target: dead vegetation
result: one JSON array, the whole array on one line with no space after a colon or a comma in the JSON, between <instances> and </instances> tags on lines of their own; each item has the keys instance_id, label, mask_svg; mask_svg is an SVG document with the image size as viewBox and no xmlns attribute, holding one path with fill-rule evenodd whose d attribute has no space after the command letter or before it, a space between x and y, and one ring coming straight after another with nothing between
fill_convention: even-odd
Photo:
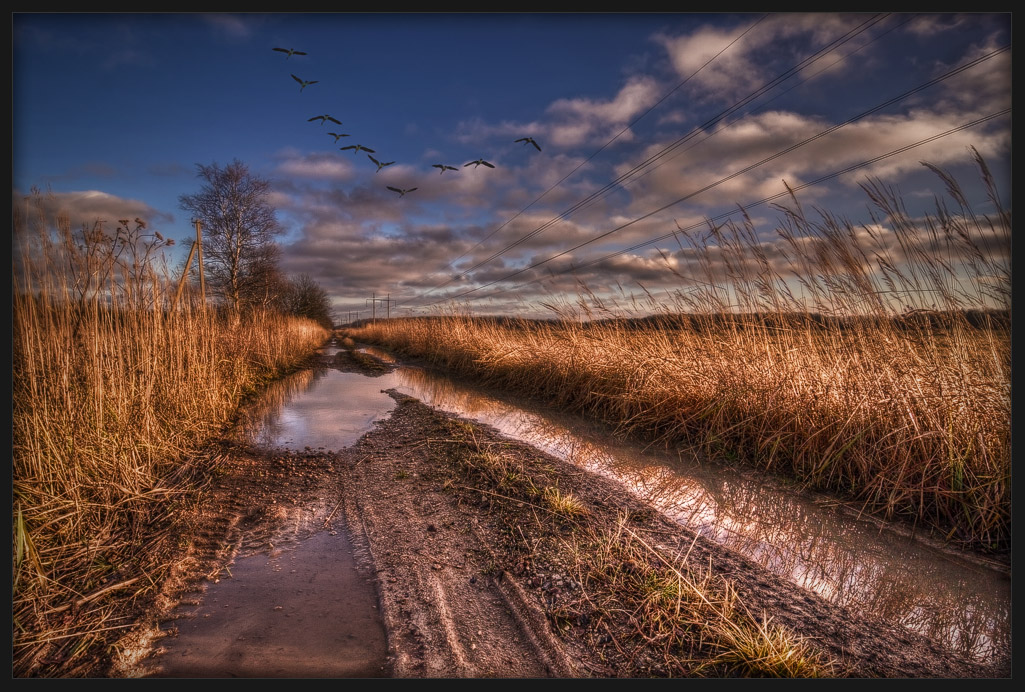
<instances>
[{"instance_id":1,"label":"dead vegetation","mask_svg":"<svg viewBox=\"0 0 1025 692\"><path fill-rule=\"evenodd\" d=\"M748 217L710 228L700 237L679 233L679 250L664 268L680 279L679 289L644 304L623 306L583 289L576 304L550 304L553 320L530 320L457 314L375 321L344 330L344 334L504 391L536 398L548 405L594 417L622 431L697 449L709 457L793 478L807 487L840 494L877 516L928 530L957 548L1008 555L1011 541L1011 354L1010 213L1001 206L984 162L976 158L995 211L987 216L972 211L956 182L937 170L947 187L951 203L937 199L935 215L911 219L895 192L878 183L863 186L880 217L862 228L823 212L814 220L795 199L783 207L775 238L766 238Z\"/></svg>"}]
</instances>

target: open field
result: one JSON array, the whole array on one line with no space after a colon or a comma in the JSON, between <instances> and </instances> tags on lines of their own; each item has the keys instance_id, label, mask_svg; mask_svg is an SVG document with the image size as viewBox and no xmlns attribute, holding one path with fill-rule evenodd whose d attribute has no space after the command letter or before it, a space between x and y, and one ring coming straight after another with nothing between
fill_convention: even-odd
<instances>
[{"instance_id":1,"label":"open field","mask_svg":"<svg viewBox=\"0 0 1025 692\"><path fill-rule=\"evenodd\" d=\"M469 376L488 385L538 398L556 407L592 415L626 432L651 436L664 443L691 446L719 460L749 464L858 499L872 512L936 529L948 539L969 548L999 550L1010 547L1010 342L1008 328L974 328L962 319L946 315L946 327L855 324L842 329L764 321L706 323L701 329L647 323L639 329L627 321L586 324L527 322L517 325L472 318L393 320L348 331L352 336Z\"/></svg>"},{"instance_id":2,"label":"open field","mask_svg":"<svg viewBox=\"0 0 1025 692\"><path fill-rule=\"evenodd\" d=\"M878 224L859 228L823 213L813 221L795 200L786 208L774 242L758 237L750 220L713 227L700 239L681 232L680 244L690 268L666 262L666 269L679 275L681 289L643 305L617 305L582 288L576 304L551 304L552 320L477 317L467 313L359 322L343 331L354 339L380 345L507 390L536 397L555 406L592 415L622 430L791 477L816 489L828 489L861 502L868 511L935 531L958 546L983 551L1008 551L1011 539L1011 349L1010 216L991 193L997 212L991 216L977 215L968 207L955 182L941 173L957 211L937 200L936 216L909 219L898 196L882 186L863 186L880 213ZM985 182L992 183L982 160L978 160Z\"/></svg>"}]
</instances>

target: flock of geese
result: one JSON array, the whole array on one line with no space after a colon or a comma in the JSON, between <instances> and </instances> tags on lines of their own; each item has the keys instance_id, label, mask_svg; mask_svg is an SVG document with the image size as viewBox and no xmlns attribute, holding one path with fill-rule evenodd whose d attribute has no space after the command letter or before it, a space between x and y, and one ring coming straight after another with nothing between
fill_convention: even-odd
<instances>
[{"instance_id":1,"label":"flock of geese","mask_svg":"<svg viewBox=\"0 0 1025 692\"><path fill-rule=\"evenodd\" d=\"M355 155L361 151L366 152L369 160L376 165L378 173L387 166L394 165L395 161L382 162L372 155L378 153L374 149L358 144L340 147L341 151L352 151ZM331 122L339 126L342 122L327 113L309 118L308 122L320 121L321 126ZM306 56L306 52L290 48L273 47L273 51L285 53L286 60L294 56ZM528 136L514 140L514 143L522 143L526 146L531 145L540 153L541 148L534 138ZM308 86L319 83L319 80L305 80L291 73L292 78L300 85L300 93ZM494 164L483 159L479 159L465 163L462 167L474 166L475 169L482 165L488 168L495 168ZM431 165L442 174L447 170L458 171L459 167L439 163ZM391 186L386 186L388 190L398 193L401 197L418 189L417 187L403 189ZM340 138L351 136L346 133L326 132L329 136L333 137L336 144Z\"/></svg>"}]
</instances>

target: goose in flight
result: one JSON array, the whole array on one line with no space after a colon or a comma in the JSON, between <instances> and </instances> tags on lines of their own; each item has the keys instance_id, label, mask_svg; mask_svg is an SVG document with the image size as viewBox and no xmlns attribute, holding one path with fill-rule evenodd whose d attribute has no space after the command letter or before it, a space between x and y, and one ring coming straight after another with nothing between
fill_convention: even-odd
<instances>
[{"instance_id":1,"label":"goose in flight","mask_svg":"<svg viewBox=\"0 0 1025 692\"><path fill-rule=\"evenodd\" d=\"M342 123L330 115L324 114L326 115L315 116L309 119L308 118L308 123L316 120L320 120L322 125L329 121L339 125Z\"/></svg>"},{"instance_id":2,"label":"goose in flight","mask_svg":"<svg viewBox=\"0 0 1025 692\"><path fill-rule=\"evenodd\" d=\"M464 166L465 167L472 165L476 168L482 165L491 168L495 168L495 166L489 162L485 161L482 157L480 159L466 163Z\"/></svg>"},{"instance_id":3,"label":"goose in flight","mask_svg":"<svg viewBox=\"0 0 1025 692\"><path fill-rule=\"evenodd\" d=\"M287 49L283 48L276 47L271 49L280 52L286 53L286 59L290 58L293 55L307 55L307 53L290 48Z\"/></svg>"},{"instance_id":4,"label":"goose in flight","mask_svg":"<svg viewBox=\"0 0 1025 692\"><path fill-rule=\"evenodd\" d=\"M532 144L540 153L541 149L540 147L532 137L524 137L519 139L515 140L516 143L521 142L525 144Z\"/></svg>"},{"instance_id":5,"label":"goose in flight","mask_svg":"<svg viewBox=\"0 0 1025 692\"><path fill-rule=\"evenodd\" d=\"M349 134L329 132L327 134L334 137L334 140L336 144L338 140L338 139L342 137L346 137L350 136Z\"/></svg>"},{"instance_id":6,"label":"goose in flight","mask_svg":"<svg viewBox=\"0 0 1025 692\"><path fill-rule=\"evenodd\" d=\"M377 166L377 172L379 172L383 167L391 165L395 163L395 161L382 163L372 156L368 154L368 158Z\"/></svg>"},{"instance_id":7,"label":"goose in flight","mask_svg":"<svg viewBox=\"0 0 1025 692\"><path fill-rule=\"evenodd\" d=\"M401 189L390 186L386 188L399 194L400 197L403 196L407 193L419 189L415 187L407 189Z\"/></svg>"},{"instance_id":8,"label":"goose in flight","mask_svg":"<svg viewBox=\"0 0 1025 692\"><path fill-rule=\"evenodd\" d=\"M291 77L300 84L300 91L302 92L305 87L306 86L318 83L320 81L318 80L309 81L301 79L295 75L291 73Z\"/></svg>"},{"instance_id":9,"label":"goose in flight","mask_svg":"<svg viewBox=\"0 0 1025 692\"><path fill-rule=\"evenodd\" d=\"M376 151L361 145L357 144L358 145L350 145L345 147L341 147L340 150L353 150L353 153L356 154L361 150L365 151L369 153L376 153Z\"/></svg>"},{"instance_id":10,"label":"goose in flight","mask_svg":"<svg viewBox=\"0 0 1025 692\"><path fill-rule=\"evenodd\" d=\"M457 171L458 168L446 165L440 164L434 164L431 166L440 169L440 174L443 174L445 170L450 170Z\"/></svg>"}]
</instances>

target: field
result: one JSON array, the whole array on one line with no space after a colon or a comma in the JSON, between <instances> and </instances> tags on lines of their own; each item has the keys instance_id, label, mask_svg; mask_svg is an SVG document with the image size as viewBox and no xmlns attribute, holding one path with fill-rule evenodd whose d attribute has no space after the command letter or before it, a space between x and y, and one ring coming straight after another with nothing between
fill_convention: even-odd
<instances>
[{"instance_id":1,"label":"field","mask_svg":"<svg viewBox=\"0 0 1025 692\"><path fill-rule=\"evenodd\" d=\"M867 511L925 528L962 547L982 551L1009 551L1011 536L1011 366L1010 215L990 193L997 212L992 217L974 214L954 181L938 172L947 184L956 213L937 200L935 216L910 219L897 195L882 186L863 186L879 212L879 223L859 228L821 212L815 221L795 201L784 212L773 241L759 237L750 219L710 228L701 239L680 233L681 254L689 264L666 264L680 279L680 289L642 304L622 305L584 289L575 303L549 303L550 319L487 318L455 311L448 315L359 322L345 331L352 338L380 345L503 389L537 397L554 406L591 415L629 434L641 434L668 444L686 445L718 460L755 466L861 502ZM980 158L983 180L992 183Z\"/></svg>"}]
</instances>

